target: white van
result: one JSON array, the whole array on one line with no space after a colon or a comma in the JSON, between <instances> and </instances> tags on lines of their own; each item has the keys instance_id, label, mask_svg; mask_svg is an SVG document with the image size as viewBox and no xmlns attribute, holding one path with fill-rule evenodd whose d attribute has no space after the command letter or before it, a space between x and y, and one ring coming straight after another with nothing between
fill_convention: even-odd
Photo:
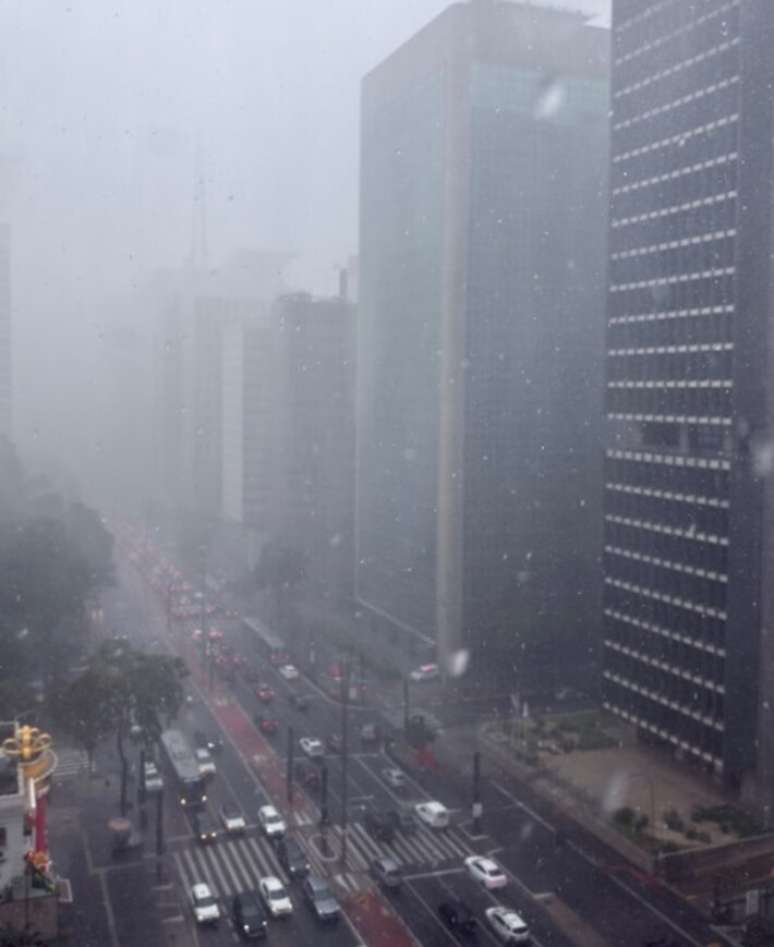
<instances>
[{"instance_id":1,"label":"white van","mask_svg":"<svg viewBox=\"0 0 774 947\"><path fill-rule=\"evenodd\" d=\"M448 827L450 820L450 814L448 809L441 803L437 801L430 801L426 802L415 804L415 811L418 818L425 824L434 829L442 829Z\"/></svg>"}]
</instances>

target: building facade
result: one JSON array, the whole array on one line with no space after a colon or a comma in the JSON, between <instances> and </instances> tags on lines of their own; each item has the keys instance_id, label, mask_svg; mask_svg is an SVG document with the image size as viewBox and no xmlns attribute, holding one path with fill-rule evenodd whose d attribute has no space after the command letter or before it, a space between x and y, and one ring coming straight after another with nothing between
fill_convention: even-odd
<instances>
[{"instance_id":1,"label":"building facade","mask_svg":"<svg viewBox=\"0 0 774 947\"><path fill-rule=\"evenodd\" d=\"M272 530L274 510L272 499L273 467L273 399L274 342L268 304L247 300L232 302L232 316L223 329L221 352L222 358L221 434L222 454L222 499L221 510L225 536L229 536L237 554L231 558L242 561L247 570L255 566L261 542L266 540Z\"/></svg>"},{"instance_id":2,"label":"building facade","mask_svg":"<svg viewBox=\"0 0 774 947\"><path fill-rule=\"evenodd\" d=\"M586 661L598 614L601 579L593 537L598 534L604 321L606 186L609 35L574 14L527 5L480 2L454 4L364 78L362 92L360 282L359 301L356 590L375 636L390 641L411 660L436 651L447 658L463 647L483 659L478 666L504 669L512 687L529 665L554 666L557 646L576 663Z\"/></svg>"},{"instance_id":3,"label":"building facade","mask_svg":"<svg viewBox=\"0 0 774 947\"><path fill-rule=\"evenodd\" d=\"M770 691L772 674L771 494L771 327L772 125L770 89L774 80L774 6L764 0L705 0L701 4L655 0L613 0L612 100L604 527L604 706L635 724L644 735L721 776L729 785L772 785L772 710L762 696Z\"/></svg>"},{"instance_id":4,"label":"building facade","mask_svg":"<svg viewBox=\"0 0 774 947\"><path fill-rule=\"evenodd\" d=\"M274 356L274 475L275 535L281 543L298 548L304 555L306 575L304 592L309 600L326 604L332 613L352 601L354 460L355 312L353 305L341 298L316 298L303 293L281 296L273 306Z\"/></svg>"}]
</instances>

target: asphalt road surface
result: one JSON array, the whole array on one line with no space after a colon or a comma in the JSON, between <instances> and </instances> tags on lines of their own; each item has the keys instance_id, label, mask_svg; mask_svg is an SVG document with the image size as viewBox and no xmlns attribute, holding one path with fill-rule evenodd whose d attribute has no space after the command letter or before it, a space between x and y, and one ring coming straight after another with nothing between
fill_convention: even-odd
<instances>
[{"instance_id":1,"label":"asphalt road surface","mask_svg":"<svg viewBox=\"0 0 774 947\"><path fill-rule=\"evenodd\" d=\"M326 738L342 731L342 706L307 677L290 683L258 655L241 622L217 620L227 641L277 694L268 706L257 700L255 681L240 673L231 685L208 672L191 632L196 622L176 622L168 635L164 608L146 582L122 560L118 586L107 609L117 632L129 634L145 647L167 648L183 655L191 669L190 698L178 724L190 737L196 729L223 738L224 748L216 758L217 774L211 782L208 805L215 820L224 802L239 805L249 824L242 838L224 836L205 847L195 841L185 815L168 793L165 803L167 846L165 865L177 913L166 912L168 926L180 925L190 943L230 943L237 936L226 918L216 930L200 930L194 923L188 899L192 882L208 881L226 912L236 891L255 889L259 877L271 872L286 881L271 844L256 825L257 807L269 800L283 810L291 830L306 850L313 870L328 877L347 913L336 927L321 927L301 899L295 883L288 883L294 902L294 916L288 921L270 921L270 940L297 945L325 941L335 945L398 943L392 910L423 946L463 943L464 939L447 929L438 915L438 904L453 897L464 900L479 920L478 944L496 943L484 921L484 910L495 903L511 906L528 922L535 945L562 947L574 943L547 908L548 895L597 932L596 944L631 947L658 933L669 932L682 947L697 947L724 942L691 909L670 895L623 883L605 864L576 843L557 846L555 829L525 801L517 785L485 776L480 784L485 813L482 833L475 833L470 818L471 791L467 760L455 772L409 769L405 788L399 791L388 785L382 772L393 764L381 747L362 743L360 727L373 722L388 730L395 721L395 690L372 688L372 706L348 708L348 781L344 790L341 755L327 752L329 826L320 826L320 793L295 787L292 804L287 797L286 760L291 732L295 761L304 758L297 741L302 737ZM435 797L452 811L452 825L441 833L421 825L412 833L399 832L389 846L376 840L363 825L362 806L393 809ZM471 853L492 854L508 873L508 886L491 894L469 877L462 860ZM387 854L400 864L406 882L398 894L376 891L368 870L372 859ZM269 740L256 732L253 719L272 715L279 723L278 733ZM308 696L308 706L301 711L289 699L294 692ZM426 689L429 704L437 703L433 686ZM411 699L421 704L421 688Z\"/></svg>"}]
</instances>

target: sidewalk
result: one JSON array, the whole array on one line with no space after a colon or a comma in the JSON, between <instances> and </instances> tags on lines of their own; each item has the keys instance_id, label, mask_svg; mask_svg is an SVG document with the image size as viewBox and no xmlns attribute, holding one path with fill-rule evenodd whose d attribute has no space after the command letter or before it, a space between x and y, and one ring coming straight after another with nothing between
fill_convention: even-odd
<instances>
[{"instance_id":1,"label":"sidewalk","mask_svg":"<svg viewBox=\"0 0 774 947\"><path fill-rule=\"evenodd\" d=\"M70 880L74 903L62 907L60 918L61 943L92 947L125 947L167 943L149 882L149 861L143 858L142 847L116 857L112 851L106 822L118 812L119 763L110 749L104 747L97 757L98 775L91 776L85 771L55 784L48 814L50 849L58 874Z\"/></svg>"}]
</instances>

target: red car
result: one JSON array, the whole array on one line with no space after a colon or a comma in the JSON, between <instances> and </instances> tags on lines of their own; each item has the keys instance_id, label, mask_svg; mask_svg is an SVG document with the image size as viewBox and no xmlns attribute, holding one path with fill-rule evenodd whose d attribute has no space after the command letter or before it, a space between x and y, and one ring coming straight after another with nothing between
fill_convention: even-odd
<instances>
[{"instance_id":1,"label":"red car","mask_svg":"<svg viewBox=\"0 0 774 947\"><path fill-rule=\"evenodd\" d=\"M258 686L255 693L258 700L266 704L270 703L275 698L275 693L273 689L265 684L263 684Z\"/></svg>"},{"instance_id":2,"label":"red car","mask_svg":"<svg viewBox=\"0 0 774 947\"><path fill-rule=\"evenodd\" d=\"M274 718L270 718L262 717L259 722L259 731L265 735L270 736L276 734L279 726L278 720Z\"/></svg>"}]
</instances>

